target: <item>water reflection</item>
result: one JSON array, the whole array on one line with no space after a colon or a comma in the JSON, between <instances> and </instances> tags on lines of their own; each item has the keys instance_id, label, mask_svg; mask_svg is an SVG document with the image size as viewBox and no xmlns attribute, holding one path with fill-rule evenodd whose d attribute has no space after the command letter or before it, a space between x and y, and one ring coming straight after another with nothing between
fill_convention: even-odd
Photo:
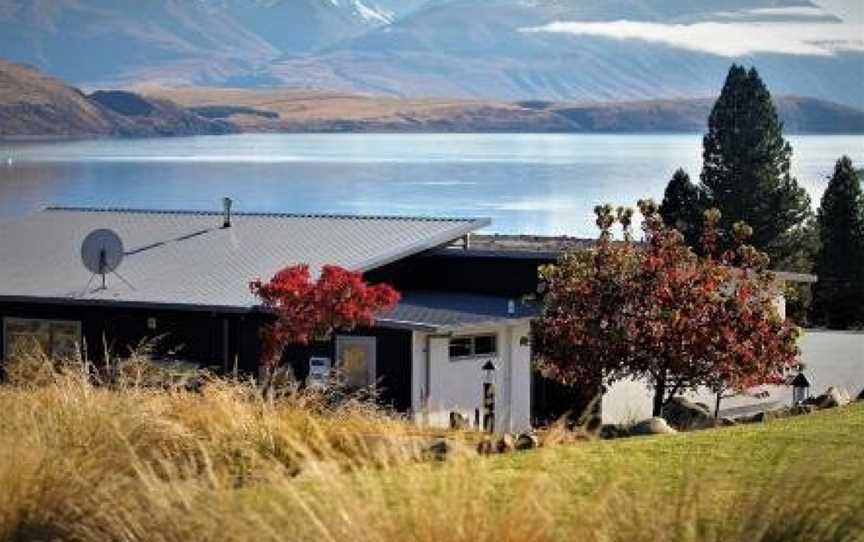
<instances>
[{"instance_id":1,"label":"water reflection","mask_svg":"<svg viewBox=\"0 0 864 542\"><path fill-rule=\"evenodd\" d=\"M244 135L132 141L93 141L15 144L0 148L0 155L6 156L5 147L15 157L12 166L0 164L0 220L9 220L50 204L164 208L217 209L223 195L236 199L238 210L423 215L486 216L493 218L492 231L549 234L595 235L590 210L599 203L631 204L645 196L660 198L668 178L677 167L686 167L696 179L701 161L699 135ZM845 153L859 161L864 153L864 139L850 136L799 136L791 138L795 151L794 173L814 197L819 197L836 158Z\"/></svg>"}]
</instances>

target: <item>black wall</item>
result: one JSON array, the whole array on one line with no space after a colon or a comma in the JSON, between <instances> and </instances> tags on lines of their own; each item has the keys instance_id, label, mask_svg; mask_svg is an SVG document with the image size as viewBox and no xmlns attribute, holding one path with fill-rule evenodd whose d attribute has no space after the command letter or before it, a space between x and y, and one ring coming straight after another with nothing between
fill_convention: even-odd
<instances>
[{"instance_id":1,"label":"black wall","mask_svg":"<svg viewBox=\"0 0 864 542\"><path fill-rule=\"evenodd\" d=\"M154 355L167 358L171 353L177 358L196 362L207 366L222 367L225 359L232 359L235 352L231 347L230 333L237 331L238 316L209 313L152 310L103 306L53 305L44 304L0 303L0 318L9 317L78 321L82 323L82 338L88 359L98 362L103 360L106 351L115 356L125 356L141 344L148 343L154 347ZM149 318L156 318L156 329L148 329ZM5 348L0 335L0 353ZM226 330L230 339L225 339Z\"/></svg>"},{"instance_id":2,"label":"black wall","mask_svg":"<svg viewBox=\"0 0 864 542\"><path fill-rule=\"evenodd\" d=\"M536 293L538 284L538 268L542 265L553 263L555 259L547 258L502 256L464 255L458 253L449 255L432 253L409 258L366 274L367 280L374 282L386 282L403 291L414 290L449 291L513 297Z\"/></svg>"},{"instance_id":3,"label":"black wall","mask_svg":"<svg viewBox=\"0 0 864 542\"><path fill-rule=\"evenodd\" d=\"M400 411L407 411L411 405L411 373L412 335L411 331L374 328L358 330L347 335L352 335L376 338L376 360L377 390L381 403ZM283 357L283 365L292 367L296 378L303 383L308 375L308 359L313 356L327 357L335 361L335 337L332 341L304 346L292 346L287 349Z\"/></svg>"}]
</instances>

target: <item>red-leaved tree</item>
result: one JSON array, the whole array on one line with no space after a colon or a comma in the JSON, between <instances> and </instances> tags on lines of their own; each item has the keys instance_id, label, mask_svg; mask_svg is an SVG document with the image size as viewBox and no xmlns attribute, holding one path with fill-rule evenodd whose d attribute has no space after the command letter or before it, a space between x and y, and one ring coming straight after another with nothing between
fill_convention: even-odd
<instances>
[{"instance_id":1,"label":"red-leaved tree","mask_svg":"<svg viewBox=\"0 0 864 542\"><path fill-rule=\"evenodd\" d=\"M275 319L264 327L261 332L263 345L261 362L271 373L280 363L284 349L291 344L308 344L314 340L328 338L336 331L346 331L373 325L377 314L393 308L400 299L399 293L387 284L371 285L364 280L362 274L331 265L323 266L318 280L313 280L307 265L297 265L280 270L268 283L258 279L250 283L250 289L260 300L262 305L274 315Z\"/></svg>"},{"instance_id":2,"label":"red-leaved tree","mask_svg":"<svg viewBox=\"0 0 864 542\"><path fill-rule=\"evenodd\" d=\"M534 333L543 371L562 382L599 382L606 385L623 378L647 379L654 391L653 412L659 416L664 405L678 393L703 386L713 389L720 398L725 390L743 391L757 385L779 381L797 361L797 327L780 318L773 300L778 293L775 277L766 269L768 257L745 244L750 229L741 223L735 227L736 248L716 255L716 226L720 215L715 209L706 213L703 258L688 249L679 231L665 227L653 201L638 202L643 218L643 242L636 244L630 239L631 212L619 208L616 216L608 205L596 208L601 235L595 250L565 254L557 264L541 270L548 286L543 315L534 323ZM614 243L610 229L619 221L625 233L624 242Z\"/></svg>"}]
</instances>

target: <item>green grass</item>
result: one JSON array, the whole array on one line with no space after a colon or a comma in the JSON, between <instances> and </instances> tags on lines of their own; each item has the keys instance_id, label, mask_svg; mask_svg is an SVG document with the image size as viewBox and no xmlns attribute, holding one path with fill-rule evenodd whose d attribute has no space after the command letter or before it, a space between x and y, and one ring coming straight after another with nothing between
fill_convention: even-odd
<instances>
[{"instance_id":1,"label":"green grass","mask_svg":"<svg viewBox=\"0 0 864 542\"><path fill-rule=\"evenodd\" d=\"M579 446L559 447L532 454L517 454L493 460L494 468L500 472L502 486L522 476L556 472L562 469L575 472L582 471L587 484L580 484L574 491L584 492L598 489L607 475L615 476L620 487L635 489L650 485L665 489L675 489L690 476L697 474L723 487L751 486L757 490L773 482L781 471L799 471L801 476L814 482L849 483L861 478L864 460L864 403L841 409L817 412L811 415L707 431L608 441L599 441Z\"/></svg>"}]
</instances>

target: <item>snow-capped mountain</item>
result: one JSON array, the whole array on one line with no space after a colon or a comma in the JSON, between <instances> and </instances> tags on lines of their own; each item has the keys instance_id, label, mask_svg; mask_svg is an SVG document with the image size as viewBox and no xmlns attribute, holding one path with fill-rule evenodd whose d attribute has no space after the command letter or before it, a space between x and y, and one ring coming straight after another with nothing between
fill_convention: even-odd
<instances>
[{"instance_id":1,"label":"snow-capped mountain","mask_svg":"<svg viewBox=\"0 0 864 542\"><path fill-rule=\"evenodd\" d=\"M361 0L326 0L337 8L347 10L351 15L360 19L371 25L382 25L391 24L395 18L395 13L384 9L374 4L367 5Z\"/></svg>"},{"instance_id":2,"label":"snow-capped mountain","mask_svg":"<svg viewBox=\"0 0 864 542\"><path fill-rule=\"evenodd\" d=\"M0 0L0 57L31 64L76 83L114 83L147 82L236 86L285 86L404 96L439 96L480 98L603 101L704 97L716 93L731 62L757 65L776 94L806 95L864 108L864 28L849 24L811 0L149 0Z\"/></svg>"},{"instance_id":3,"label":"snow-capped mountain","mask_svg":"<svg viewBox=\"0 0 864 542\"><path fill-rule=\"evenodd\" d=\"M429 95L480 98L604 101L710 96L717 92L731 62L757 65L776 93L814 96L858 107L864 106L864 31L808 0L431 0L425 7L388 25L329 47L301 63L286 57L276 62L271 71L288 85L302 85L405 96Z\"/></svg>"}]
</instances>

